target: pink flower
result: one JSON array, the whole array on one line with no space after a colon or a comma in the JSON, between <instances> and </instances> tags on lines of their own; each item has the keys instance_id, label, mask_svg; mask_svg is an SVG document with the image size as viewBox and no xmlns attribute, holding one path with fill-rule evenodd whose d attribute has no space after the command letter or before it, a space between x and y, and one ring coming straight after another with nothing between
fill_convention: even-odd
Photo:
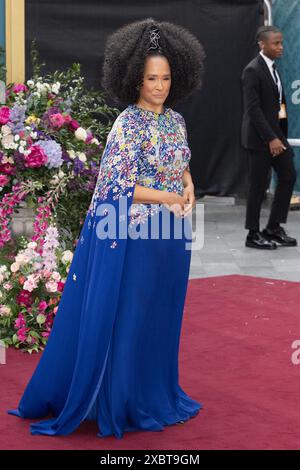
<instances>
[{"instance_id":1,"label":"pink flower","mask_svg":"<svg viewBox=\"0 0 300 470\"><path fill-rule=\"evenodd\" d=\"M80 127L79 123L75 120L71 120L70 125L70 127L74 130L78 129Z\"/></svg>"},{"instance_id":2,"label":"pink flower","mask_svg":"<svg viewBox=\"0 0 300 470\"><path fill-rule=\"evenodd\" d=\"M10 115L10 109L6 106L2 106L0 109L0 125L8 124L6 123L9 121Z\"/></svg>"},{"instance_id":3,"label":"pink flower","mask_svg":"<svg viewBox=\"0 0 300 470\"><path fill-rule=\"evenodd\" d=\"M72 119L70 115L66 115L65 117L64 115L64 123L66 124L70 124L72 120Z\"/></svg>"},{"instance_id":4,"label":"pink flower","mask_svg":"<svg viewBox=\"0 0 300 470\"><path fill-rule=\"evenodd\" d=\"M22 276L19 277L19 281L20 285L23 285L26 280L25 276L20 275Z\"/></svg>"},{"instance_id":5,"label":"pink flower","mask_svg":"<svg viewBox=\"0 0 300 470\"><path fill-rule=\"evenodd\" d=\"M0 187L4 187L5 186L9 183L10 179L5 175L4 174L0 174Z\"/></svg>"},{"instance_id":6,"label":"pink flower","mask_svg":"<svg viewBox=\"0 0 300 470\"><path fill-rule=\"evenodd\" d=\"M29 335L27 338L27 340L26 340L28 344L35 344L37 341L37 339L32 336Z\"/></svg>"},{"instance_id":7,"label":"pink flower","mask_svg":"<svg viewBox=\"0 0 300 470\"><path fill-rule=\"evenodd\" d=\"M65 283L61 281L60 280L57 284L57 291L62 292L64 288Z\"/></svg>"},{"instance_id":8,"label":"pink flower","mask_svg":"<svg viewBox=\"0 0 300 470\"><path fill-rule=\"evenodd\" d=\"M16 170L10 163L8 163L0 165L0 172L5 173L3 174L10 175L15 174Z\"/></svg>"},{"instance_id":9,"label":"pink flower","mask_svg":"<svg viewBox=\"0 0 300 470\"><path fill-rule=\"evenodd\" d=\"M88 133L87 137L85 141L86 144L89 144L93 138L93 137L92 133Z\"/></svg>"},{"instance_id":10,"label":"pink flower","mask_svg":"<svg viewBox=\"0 0 300 470\"><path fill-rule=\"evenodd\" d=\"M52 274L51 271L47 270L43 270L43 275L45 278L49 278L51 275Z\"/></svg>"},{"instance_id":11,"label":"pink flower","mask_svg":"<svg viewBox=\"0 0 300 470\"><path fill-rule=\"evenodd\" d=\"M49 337L50 333L51 332L44 332L41 334L43 337L47 337L45 338Z\"/></svg>"},{"instance_id":12,"label":"pink flower","mask_svg":"<svg viewBox=\"0 0 300 470\"><path fill-rule=\"evenodd\" d=\"M17 332L17 336L19 340L19 341L24 342L26 341L26 333L27 329L24 327L20 328Z\"/></svg>"},{"instance_id":13,"label":"pink flower","mask_svg":"<svg viewBox=\"0 0 300 470\"><path fill-rule=\"evenodd\" d=\"M27 86L23 84L19 83L18 84L14 84L11 90L14 93L27 92L28 90Z\"/></svg>"},{"instance_id":14,"label":"pink flower","mask_svg":"<svg viewBox=\"0 0 300 470\"><path fill-rule=\"evenodd\" d=\"M11 283L8 282L4 284L3 287L5 290L9 290L13 288L11 287L13 287Z\"/></svg>"},{"instance_id":15,"label":"pink flower","mask_svg":"<svg viewBox=\"0 0 300 470\"><path fill-rule=\"evenodd\" d=\"M38 306L38 309L44 311L47 307L48 305L46 301L42 300L42 302L41 300Z\"/></svg>"},{"instance_id":16,"label":"pink flower","mask_svg":"<svg viewBox=\"0 0 300 470\"><path fill-rule=\"evenodd\" d=\"M53 127L60 128L64 125L65 122L64 117L63 115L59 113L55 113L55 114L50 115L50 121Z\"/></svg>"},{"instance_id":17,"label":"pink flower","mask_svg":"<svg viewBox=\"0 0 300 470\"><path fill-rule=\"evenodd\" d=\"M25 162L25 166L31 168L37 168L42 166L46 163L48 159L42 148L38 145L34 145L30 147L29 148L30 153L24 157Z\"/></svg>"},{"instance_id":18,"label":"pink flower","mask_svg":"<svg viewBox=\"0 0 300 470\"><path fill-rule=\"evenodd\" d=\"M22 305L26 307L30 306L32 304L33 300L31 296L31 293L25 290L21 290L16 297L16 300L19 305Z\"/></svg>"},{"instance_id":19,"label":"pink flower","mask_svg":"<svg viewBox=\"0 0 300 470\"><path fill-rule=\"evenodd\" d=\"M26 322L24 317L22 313L20 313L19 312L18 317L15 321L15 324L14 325L16 329L24 328L26 326Z\"/></svg>"}]
</instances>

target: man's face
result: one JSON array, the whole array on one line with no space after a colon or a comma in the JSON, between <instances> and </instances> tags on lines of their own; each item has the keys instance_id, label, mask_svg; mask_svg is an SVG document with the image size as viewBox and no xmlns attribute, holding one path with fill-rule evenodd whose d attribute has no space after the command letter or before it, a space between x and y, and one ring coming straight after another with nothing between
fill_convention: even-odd
<instances>
[{"instance_id":1,"label":"man's face","mask_svg":"<svg viewBox=\"0 0 300 470\"><path fill-rule=\"evenodd\" d=\"M269 32L264 40L259 42L260 47L264 54L272 60L274 60L278 59L282 56L283 52L283 36L281 32Z\"/></svg>"}]
</instances>

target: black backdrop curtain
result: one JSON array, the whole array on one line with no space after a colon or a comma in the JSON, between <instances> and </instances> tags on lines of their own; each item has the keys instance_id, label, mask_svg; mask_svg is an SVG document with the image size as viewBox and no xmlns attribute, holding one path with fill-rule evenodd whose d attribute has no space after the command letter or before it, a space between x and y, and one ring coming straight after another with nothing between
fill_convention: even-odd
<instances>
[{"instance_id":1,"label":"black backdrop curtain","mask_svg":"<svg viewBox=\"0 0 300 470\"><path fill-rule=\"evenodd\" d=\"M240 78L243 67L250 61L257 51L254 42L255 31L263 21L263 0L146 0L140 1L122 0L26 0L26 78L31 77L30 49L32 40L36 39L41 61L45 61L47 65L45 71L63 70L73 62L80 62L88 85L99 88L105 40L108 35L123 24L148 17L173 22L186 27L202 42L206 51L204 88L176 108L186 119L192 156L191 165L192 174L198 196L208 194L220 196L245 193L246 185L246 156L240 145L240 128L242 108L242 99Z\"/></svg>"}]
</instances>

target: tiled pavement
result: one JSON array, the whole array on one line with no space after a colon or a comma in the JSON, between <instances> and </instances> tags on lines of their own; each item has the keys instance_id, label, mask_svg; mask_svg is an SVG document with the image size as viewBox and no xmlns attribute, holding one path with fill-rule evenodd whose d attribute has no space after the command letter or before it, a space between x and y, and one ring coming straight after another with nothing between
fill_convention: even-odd
<instances>
[{"instance_id":1,"label":"tiled pavement","mask_svg":"<svg viewBox=\"0 0 300 470\"><path fill-rule=\"evenodd\" d=\"M284 226L290 235L298 239L299 246L286 248L281 247L271 251L251 249L245 247L245 237L247 232L244 228L245 206L242 202L236 206L233 198L211 198L207 197L197 202L197 215L200 210L200 204L204 204L204 247L200 250L193 250L190 274L190 278L198 278L231 274L248 275L295 281L300 281L300 210L289 211L288 223ZM262 212L261 224L263 229L269 213L269 208L267 203ZM197 223L197 234L201 229Z\"/></svg>"}]
</instances>

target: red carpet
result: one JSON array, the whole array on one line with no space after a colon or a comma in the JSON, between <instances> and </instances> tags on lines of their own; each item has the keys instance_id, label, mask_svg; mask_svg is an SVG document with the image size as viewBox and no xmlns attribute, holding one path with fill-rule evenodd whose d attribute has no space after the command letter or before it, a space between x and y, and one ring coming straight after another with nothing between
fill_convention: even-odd
<instances>
[{"instance_id":1,"label":"red carpet","mask_svg":"<svg viewBox=\"0 0 300 470\"><path fill-rule=\"evenodd\" d=\"M102 439L96 437L96 425L83 425L73 435L60 437L31 436L28 430L29 422L7 415L6 409L16 406L22 391L40 356L32 356L10 349L7 355L7 365L0 365L0 449L165 449L300 449L300 366L291 364L292 341L300 338L300 284L296 283L243 276L224 276L190 281L184 319L180 359L181 384L187 393L204 404L204 408L197 417L184 424L167 427L163 432L126 433L122 441L112 437Z\"/></svg>"}]
</instances>

